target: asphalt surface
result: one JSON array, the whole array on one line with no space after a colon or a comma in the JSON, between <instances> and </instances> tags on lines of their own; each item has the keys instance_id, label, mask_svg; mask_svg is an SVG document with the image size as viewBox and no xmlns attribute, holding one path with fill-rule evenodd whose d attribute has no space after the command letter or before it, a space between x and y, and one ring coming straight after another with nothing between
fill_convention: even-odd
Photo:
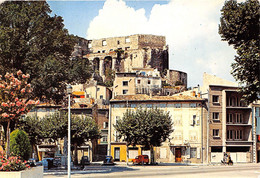
<instances>
[{"instance_id":1,"label":"asphalt surface","mask_svg":"<svg viewBox=\"0 0 260 178\"><path fill-rule=\"evenodd\" d=\"M248 163L250 164L236 164L232 166L216 165L186 165L168 164L150 165L144 166L140 165L132 166L133 165L127 166L126 164L122 164L113 166L108 166L92 165L86 166L83 171L72 171L72 178L97 177L142 177L172 177L176 178L189 177L193 178L198 177L200 178L205 177L215 178L219 177L224 178L235 178L253 177L260 178L260 164ZM67 177L67 173L64 169L61 173L57 170L50 170L44 172L44 178Z\"/></svg>"}]
</instances>

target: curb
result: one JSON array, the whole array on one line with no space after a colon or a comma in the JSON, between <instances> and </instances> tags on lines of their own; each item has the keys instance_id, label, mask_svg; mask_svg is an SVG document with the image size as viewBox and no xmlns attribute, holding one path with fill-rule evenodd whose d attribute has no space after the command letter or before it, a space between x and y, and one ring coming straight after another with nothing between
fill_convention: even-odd
<instances>
[{"instance_id":1,"label":"curb","mask_svg":"<svg viewBox=\"0 0 260 178\"><path fill-rule=\"evenodd\" d=\"M93 170L79 171L71 171L71 174L80 174L95 173L101 173L110 171L113 169L105 169L101 170ZM44 175L66 175L68 174L67 171L59 171L55 172L44 172Z\"/></svg>"}]
</instances>

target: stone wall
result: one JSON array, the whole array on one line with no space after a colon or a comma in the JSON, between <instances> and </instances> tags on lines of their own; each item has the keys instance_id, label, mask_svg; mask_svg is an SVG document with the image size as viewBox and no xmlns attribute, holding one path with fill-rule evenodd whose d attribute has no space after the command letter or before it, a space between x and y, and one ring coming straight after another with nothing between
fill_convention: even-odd
<instances>
[{"instance_id":1,"label":"stone wall","mask_svg":"<svg viewBox=\"0 0 260 178\"><path fill-rule=\"evenodd\" d=\"M107 58L112 58L112 64L111 69L117 72L134 72L133 68L157 68L161 73L169 67L168 54L168 50L166 45L166 41L164 36L149 35L130 35L132 36L106 38L93 40L89 40L91 45L88 45L90 53L84 56L94 63L94 70L98 70L100 75L105 79L104 72L107 67L105 60ZM99 62L99 64L96 63Z\"/></svg>"},{"instance_id":2,"label":"stone wall","mask_svg":"<svg viewBox=\"0 0 260 178\"><path fill-rule=\"evenodd\" d=\"M186 88L187 86L187 73L181 71L173 70L167 70L166 79L167 83L173 86L174 86L177 81L180 81Z\"/></svg>"}]
</instances>

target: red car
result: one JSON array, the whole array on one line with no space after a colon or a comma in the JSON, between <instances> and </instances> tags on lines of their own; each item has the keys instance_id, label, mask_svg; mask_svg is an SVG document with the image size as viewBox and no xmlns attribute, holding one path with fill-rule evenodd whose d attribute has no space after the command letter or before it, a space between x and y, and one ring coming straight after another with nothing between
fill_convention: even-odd
<instances>
[{"instance_id":1,"label":"red car","mask_svg":"<svg viewBox=\"0 0 260 178\"><path fill-rule=\"evenodd\" d=\"M135 159L131 160L133 161L133 164L144 164L144 163L148 164L149 163L149 159L148 155L141 155L137 156Z\"/></svg>"}]
</instances>

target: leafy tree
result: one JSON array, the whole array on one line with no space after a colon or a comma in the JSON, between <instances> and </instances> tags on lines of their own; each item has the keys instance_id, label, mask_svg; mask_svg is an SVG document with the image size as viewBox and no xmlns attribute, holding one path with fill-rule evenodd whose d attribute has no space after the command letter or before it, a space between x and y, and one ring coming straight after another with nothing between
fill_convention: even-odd
<instances>
[{"instance_id":1,"label":"leafy tree","mask_svg":"<svg viewBox=\"0 0 260 178\"><path fill-rule=\"evenodd\" d=\"M9 71L13 71L20 70L31 75L30 83L31 83L34 89L34 96L37 96L41 101L51 99L57 102L61 102L63 98L66 87L66 83L79 82L84 82L88 79L90 71L87 66L89 65L87 60L80 62L78 60L74 61L71 60L71 55L74 46L78 38L70 35L64 26L62 17L56 15L52 17L50 16L51 10L46 1L5 1L0 6L0 74Z\"/></svg>"},{"instance_id":2,"label":"leafy tree","mask_svg":"<svg viewBox=\"0 0 260 178\"><path fill-rule=\"evenodd\" d=\"M35 145L43 143L42 142L43 136L40 134L42 133L41 130L42 130L41 125L42 127L40 119L38 117L34 117L28 116L24 118L22 118L20 119L17 127L25 131L28 135L30 142L31 146L35 153L37 153L37 146ZM35 155L38 156L38 154Z\"/></svg>"},{"instance_id":3,"label":"leafy tree","mask_svg":"<svg viewBox=\"0 0 260 178\"><path fill-rule=\"evenodd\" d=\"M27 134L23 130L15 129L10 135L10 151L15 155L21 156L22 159L27 160L30 158L31 152L31 147L29 139Z\"/></svg>"},{"instance_id":4,"label":"leafy tree","mask_svg":"<svg viewBox=\"0 0 260 178\"><path fill-rule=\"evenodd\" d=\"M87 141L100 138L100 131L97 124L93 119L89 117L79 116L74 116L73 118L72 116L71 133L71 143L73 144L74 148L74 156L73 154L74 160L74 164L78 164L77 147L81 145L86 141Z\"/></svg>"},{"instance_id":5,"label":"leafy tree","mask_svg":"<svg viewBox=\"0 0 260 178\"><path fill-rule=\"evenodd\" d=\"M42 138L49 139L49 141L53 142L58 140L58 138L65 138L63 137L67 136L68 130L68 116L62 113L57 112L48 116L43 117L40 121L41 128L40 135Z\"/></svg>"},{"instance_id":6,"label":"leafy tree","mask_svg":"<svg viewBox=\"0 0 260 178\"><path fill-rule=\"evenodd\" d=\"M221 16L220 20L219 33L223 41L227 41L229 45L233 45L237 53L235 57L235 63L232 64L232 74L236 80L240 82L242 86L242 91L245 95L247 101L252 102L256 100L260 95L260 31L259 33L260 25L260 12L259 10L260 6L258 0L246 0L245 2L239 3L235 0L226 1L221 11Z\"/></svg>"},{"instance_id":7,"label":"leafy tree","mask_svg":"<svg viewBox=\"0 0 260 178\"><path fill-rule=\"evenodd\" d=\"M85 116L73 116L72 114L71 121L71 143L74 147L74 161L76 165L78 161L77 158L77 146L81 145L86 141L99 138L100 136L100 132L97 124L92 118ZM68 132L68 115L63 113L58 113L58 112L46 117L45 117L40 120L41 129L40 130L39 137L47 139L49 139L52 141L57 141L59 137L60 138L62 139L67 136Z\"/></svg>"},{"instance_id":8,"label":"leafy tree","mask_svg":"<svg viewBox=\"0 0 260 178\"><path fill-rule=\"evenodd\" d=\"M31 85L27 82L30 77L28 74L26 75L21 72L23 71L18 71L17 74L17 78L11 73L12 74L6 73L6 75L4 76L0 76L0 104L1 102L0 109L0 123L6 127L5 131L6 129L7 150L6 152L8 157L9 153L9 142L10 130L9 132L10 124L11 122L15 123L21 115L26 114L35 104L39 103L39 101L35 102L35 101L31 99L31 95L32 91Z\"/></svg>"},{"instance_id":9,"label":"leafy tree","mask_svg":"<svg viewBox=\"0 0 260 178\"><path fill-rule=\"evenodd\" d=\"M127 110L122 119L117 121L116 125L114 125L115 129L119 132L119 137L125 139L123 140L127 142L127 146L131 145L135 146L136 145L142 145L147 148L151 149L151 161L153 164L153 146L160 146L162 142L166 141L167 138L169 138L171 132L173 131L172 126L172 122L169 113L159 109L145 109L139 108L135 111Z\"/></svg>"}]
</instances>

